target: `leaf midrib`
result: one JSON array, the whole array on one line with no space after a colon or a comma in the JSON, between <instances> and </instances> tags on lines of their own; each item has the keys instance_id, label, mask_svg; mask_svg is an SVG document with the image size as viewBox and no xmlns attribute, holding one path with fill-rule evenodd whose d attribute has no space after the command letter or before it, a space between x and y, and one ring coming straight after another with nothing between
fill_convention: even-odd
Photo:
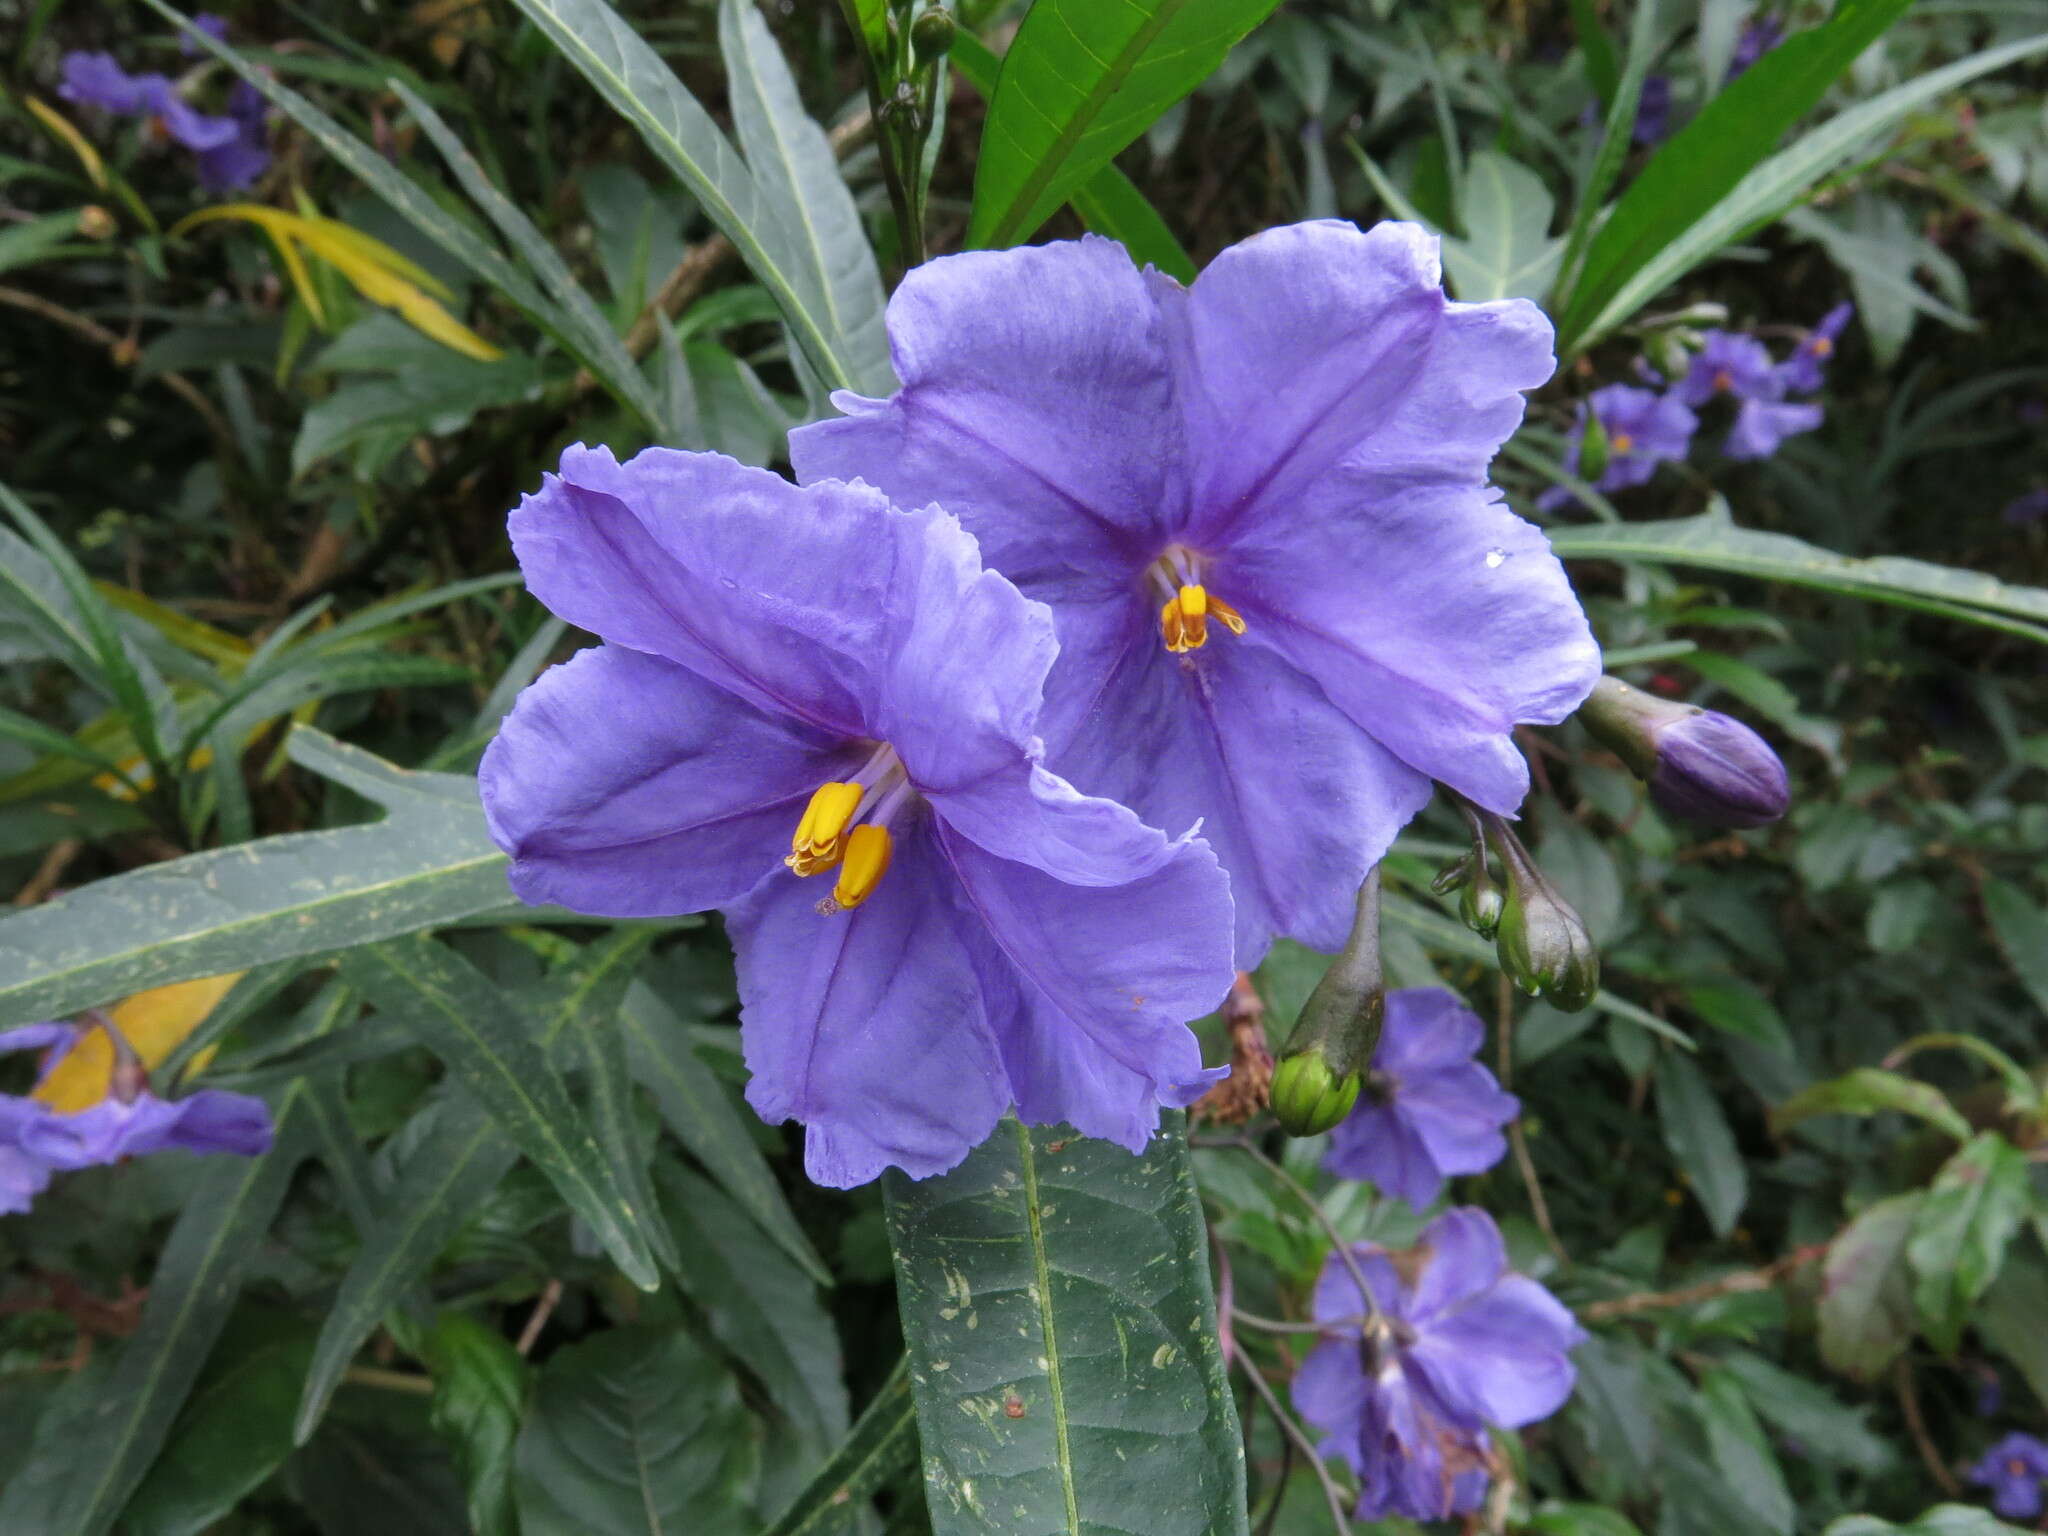
<instances>
[{"instance_id":1,"label":"leaf midrib","mask_svg":"<svg viewBox=\"0 0 2048 1536\"><path fill-rule=\"evenodd\" d=\"M1082 1536L1061 1361L1052 1303L1050 1266L1043 1232L1034 1149L1027 1126L1015 1118L1009 1121L1019 1144L1021 1172L1035 1279L1035 1288L1046 1360L1049 1398L1055 1432L1057 1461L1068 1536Z\"/></svg>"}]
</instances>

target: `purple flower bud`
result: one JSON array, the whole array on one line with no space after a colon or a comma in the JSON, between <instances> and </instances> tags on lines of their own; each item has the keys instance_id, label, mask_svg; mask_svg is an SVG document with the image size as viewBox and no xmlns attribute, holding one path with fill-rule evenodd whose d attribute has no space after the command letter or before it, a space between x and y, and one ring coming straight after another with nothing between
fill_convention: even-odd
<instances>
[{"instance_id":1,"label":"purple flower bud","mask_svg":"<svg viewBox=\"0 0 2048 1536\"><path fill-rule=\"evenodd\" d=\"M1591 734L1621 757L1633 772L1649 784L1653 800L1666 812L1710 826L1740 828L1760 826L1781 818L1789 805L1789 785L1784 765L1764 740L1747 726L1722 713L1652 697L1613 677L1603 678L1577 715Z\"/></svg>"}]
</instances>

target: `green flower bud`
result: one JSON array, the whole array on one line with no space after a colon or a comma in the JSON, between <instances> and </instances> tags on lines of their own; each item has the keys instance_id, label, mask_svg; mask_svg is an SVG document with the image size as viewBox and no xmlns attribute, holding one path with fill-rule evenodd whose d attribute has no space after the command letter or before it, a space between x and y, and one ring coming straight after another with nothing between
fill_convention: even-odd
<instances>
[{"instance_id":1,"label":"green flower bud","mask_svg":"<svg viewBox=\"0 0 2048 1536\"><path fill-rule=\"evenodd\" d=\"M1474 852L1464 853L1440 870L1431 882L1431 889L1435 894L1444 895L1463 888L1472 877L1473 867L1476 861Z\"/></svg>"},{"instance_id":2,"label":"green flower bud","mask_svg":"<svg viewBox=\"0 0 2048 1536\"><path fill-rule=\"evenodd\" d=\"M1524 992L1543 998L1565 1012L1577 1012L1589 1005L1599 988L1600 956L1578 914L1539 874L1533 881L1511 880L1498 923L1496 946L1500 967Z\"/></svg>"},{"instance_id":3,"label":"green flower bud","mask_svg":"<svg viewBox=\"0 0 2048 1536\"><path fill-rule=\"evenodd\" d=\"M955 23L948 11L934 5L921 12L912 24L911 37L913 47L920 61L931 61L943 56L952 48L956 33Z\"/></svg>"},{"instance_id":4,"label":"green flower bud","mask_svg":"<svg viewBox=\"0 0 2048 1536\"><path fill-rule=\"evenodd\" d=\"M1609 441L1598 411L1588 409L1581 436L1577 474L1587 482L1597 482L1606 470L1609 460Z\"/></svg>"},{"instance_id":5,"label":"green flower bud","mask_svg":"<svg viewBox=\"0 0 2048 1536\"><path fill-rule=\"evenodd\" d=\"M1285 1059L1277 1066L1271 1088L1271 1107L1282 1128L1295 1137L1324 1133L1342 1122L1354 1107L1362 1087L1362 1077L1357 1073L1335 1074L1318 1046L1308 1051Z\"/></svg>"},{"instance_id":6,"label":"green flower bud","mask_svg":"<svg viewBox=\"0 0 2048 1536\"><path fill-rule=\"evenodd\" d=\"M1483 938L1493 938L1499 926L1504 906L1504 899L1500 890L1486 874L1482 866L1477 875L1461 891L1459 904L1460 916L1468 928Z\"/></svg>"}]
</instances>

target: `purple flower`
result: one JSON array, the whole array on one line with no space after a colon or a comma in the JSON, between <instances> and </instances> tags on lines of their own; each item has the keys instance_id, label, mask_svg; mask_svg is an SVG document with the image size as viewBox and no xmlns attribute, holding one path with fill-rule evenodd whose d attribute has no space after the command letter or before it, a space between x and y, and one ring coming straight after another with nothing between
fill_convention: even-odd
<instances>
[{"instance_id":1,"label":"purple flower","mask_svg":"<svg viewBox=\"0 0 2048 1536\"><path fill-rule=\"evenodd\" d=\"M1167 828L1201 823L1232 879L1240 966L1254 965L1277 933L1332 951L1348 933L1358 882L1440 781L1505 814L1526 794L1528 770L1511 737L1516 722L1553 722L1575 707L1597 676L1597 650L1565 575L1540 532L1514 515L1486 482L1488 464L1553 366L1549 322L1527 301L1451 304L1440 291L1437 240L1413 225L1316 221L1267 231L1221 253L1191 288L1134 265L1121 247L1102 238L941 258L911 272L887 315L900 392L885 401L835 395L846 417L793 432L790 452L801 480L860 477L904 503L940 502L979 538L990 564L1055 609L1061 642L1041 727L1060 772Z\"/></svg>"},{"instance_id":2,"label":"purple flower","mask_svg":"<svg viewBox=\"0 0 2048 1536\"><path fill-rule=\"evenodd\" d=\"M871 487L830 483L803 488L720 456L650 449L626 463L579 445L510 518L513 543L531 591L556 613L608 641L547 672L522 695L481 765L483 802L520 897L617 917L723 910L736 948L750 1102L767 1121L803 1120L809 1175L823 1185L857 1185L893 1164L920 1178L954 1166L1012 1105L1030 1122L1064 1122L1137 1151L1155 1129L1159 1104L1187 1105L1213 1081L1184 1022L1215 1007L1232 982L1228 885L1204 844L1170 840L1118 804L1083 796L1040 765L1036 722L1056 646L1050 612L980 565L974 541L940 510L897 511Z\"/></svg>"},{"instance_id":3,"label":"purple flower","mask_svg":"<svg viewBox=\"0 0 2048 1536\"><path fill-rule=\"evenodd\" d=\"M1725 80L1732 81L1748 70L1765 54L1777 46L1784 38L1784 20L1775 16L1766 16L1746 21L1737 37Z\"/></svg>"},{"instance_id":4,"label":"purple flower","mask_svg":"<svg viewBox=\"0 0 2048 1536\"><path fill-rule=\"evenodd\" d=\"M1627 488L1647 482L1662 462L1683 460L1698 426L1696 415L1674 395L1618 384L1593 391L1579 406L1564 464L1576 472L1589 414L1599 420L1607 445L1607 461L1595 484L1601 492ZM1576 499L1569 489L1557 485L1538 498L1538 506L1548 512L1572 503Z\"/></svg>"},{"instance_id":5,"label":"purple flower","mask_svg":"<svg viewBox=\"0 0 2048 1536\"><path fill-rule=\"evenodd\" d=\"M1473 1059L1484 1039L1484 1025L1453 993L1441 988L1416 988L1388 992L1383 1030L1358 1107L1335 1131L1324 1168L1343 1177L1367 1180L1420 1211L1436 1199L1448 1175L1481 1172L1495 1165L1507 1148L1501 1128L1519 1113L1519 1100L1502 1090L1490 1071Z\"/></svg>"},{"instance_id":6,"label":"purple flower","mask_svg":"<svg viewBox=\"0 0 2048 1536\"><path fill-rule=\"evenodd\" d=\"M2002 521L2011 526L2025 526L2048 518L2048 488L2040 488L2023 494L2007 503L2001 513Z\"/></svg>"},{"instance_id":7,"label":"purple flower","mask_svg":"<svg viewBox=\"0 0 2048 1536\"><path fill-rule=\"evenodd\" d=\"M1767 348L1755 338L1744 333L1717 329L1708 331L1684 378L1677 383L1673 393L1684 405L1697 409L1723 393L1739 400L1757 399L1774 400L1782 396L1783 388Z\"/></svg>"},{"instance_id":8,"label":"purple flower","mask_svg":"<svg viewBox=\"0 0 2048 1536\"><path fill-rule=\"evenodd\" d=\"M2048 1443L2025 1433L2012 1432L1994 1444L1968 1474L1971 1481L1992 1489L1992 1507L1997 1514L2006 1518L2033 1519L2042 1512L2041 1481L2048 1476Z\"/></svg>"},{"instance_id":9,"label":"purple flower","mask_svg":"<svg viewBox=\"0 0 2048 1536\"><path fill-rule=\"evenodd\" d=\"M1820 389L1824 382L1824 367L1834 352L1837 339L1853 314L1853 305L1845 302L1834 307L1802 339L1791 355L1776 370L1785 393L1808 393Z\"/></svg>"},{"instance_id":10,"label":"purple flower","mask_svg":"<svg viewBox=\"0 0 2048 1536\"><path fill-rule=\"evenodd\" d=\"M1774 454L1787 438L1816 429L1823 419L1823 410L1818 404L1750 399L1742 402L1721 450L1728 458L1739 460L1761 460Z\"/></svg>"},{"instance_id":11,"label":"purple flower","mask_svg":"<svg viewBox=\"0 0 2048 1536\"><path fill-rule=\"evenodd\" d=\"M152 1093L131 1054L128 1068L122 1068L117 1044L117 1062L105 1099L74 1113L59 1113L29 1098L0 1095L0 1212L25 1213L56 1171L67 1171L176 1148L201 1153L228 1152L252 1157L267 1151L273 1138L270 1111L261 1099L218 1090L202 1090L168 1102ZM0 1031L0 1052L47 1048L42 1075L46 1076L85 1029L111 1026L103 1022L85 1025L51 1022Z\"/></svg>"},{"instance_id":12,"label":"purple flower","mask_svg":"<svg viewBox=\"0 0 2048 1536\"><path fill-rule=\"evenodd\" d=\"M1669 134L1672 103L1672 81L1669 75L1659 73L1647 76L1641 85L1635 119L1632 128L1632 141L1638 145L1650 145L1661 141Z\"/></svg>"},{"instance_id":13,"label":"purple flower","mask_svg":"<svg viewBox=\"0 0 2048 1536\"><path fill-rule=\"evenodd\" d=\"M214 13L200 12L192 18L193 27L218 42L225 43L229 24L224 18ZM188 34L181 34L179 45L181 53L188 57L197 56L202 50L202 46Z\"/></svg>"},{"instance_id":14,"label":"purple flower","mask_svg":"<svg viewBox=\"0 0 2048 1536\"><path fill-rule=\"evenodd\" d=\"M1348 1462L1361 1481L1360 1520L1396 1515L1426 1520L1474 1510L1484 1495L1488 1475L1486 1426L1519 1427L1553 1414L1570 1395L1576 1377L1567 1353L1586 1337L1569 1312L1535 1281L1507 1272L1504 1247L1491 1217L1477 1208L1456 1208L1431 1221L1415 1250L1400 1262L1372 1244L1330 1255L1319 1278L1311 1306L1324 1335L1304 1362L1292 1388L1296 1408L1328 1436L1321 1449ZM1353 1274L1353 1263L1372 1296L1369 1307Z\"/></svg>"},{"instance_id":15,"label":"purple flower","mask_svg":"<svg viewBox=\"0 0 2048 1536\"><path fill-rule=\"evenodd\" d=\"M198 158L198 172L202 185L214 192L237 191L255 182L271 162L268 144L268 102L261 92L247 81L236 81L228 97L228 116L236 128L236 137L213 149L202 151Z\"/></svg>"}]
</instances>

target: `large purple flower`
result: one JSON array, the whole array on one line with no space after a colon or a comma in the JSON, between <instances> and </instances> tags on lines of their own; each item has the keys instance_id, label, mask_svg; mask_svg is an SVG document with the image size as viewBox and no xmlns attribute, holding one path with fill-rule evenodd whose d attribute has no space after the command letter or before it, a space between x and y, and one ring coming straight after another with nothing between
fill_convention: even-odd
<instances>
[{"instance_id":1,"label":"large purple flower","mask_svg":"<svg viewBox=\"0 0 2048 1536\"><path fill-rule=\"evenodd\" d=\"M1396 1515L1425 1520L1471 1511L1484 1496L1488 1476L1486 1427L1517 1428L1553 1414L1570 1395L1576 1377L1567 1353L1586 1337L1568 1311L1537 1282L1508 1272L1501 1237L1490 1216L1477 1208L1456 1208L1428 1224L1418 1246L1398 1264L1385 1250L1366 1244L1329 1256L1311 1303L1323 1337L1304 1362L1292 1388L1296 1408L1327 1436L1321 1449L1348 1462L1361 1481L1360 1520ZM1353 1275L1354 1263L1372 1297L1370 1306Z\"/></svg>"},{"instance_id":2,"label":"large purple flower","mask_svg":"<svg viewBox=\"0 0 2048 1536\"><path fill-rule=\"evenodd\" d=\"M939 501L978 537L991 565L1055 608L1061 641L1042 726L1054 765L1085 789L1124 801L1158 826L1202 824L1233 880L1240 965L1254 965L1276 933L1334 950L1348 931L1357 884L1440 780L1487 807L1510 814L1527 791L1527 768L1510 735L1516 722L1556 722L1578 705L1598 673L1598 648L1542 533L1513 515L1486 482L1489 461L1553 366L1549 323L1526 301L1451 304L1440 290L1436 239L1413 225L1321 222L1270 230L1221 253L1191 288L1135 266L1120 245L1100 239L943 258L912 271L890 302L888 321L900 391L885 402L838 394L845 416L790 435L800 479L862 478L906 502Z\"/></svg>"},{"instance_id":3,"label":"large purple flower","mask_svg":"<svg viewBox=\"0 0 2048 1536\"><path fill-rule=\"evenodd\" d=\"M1484 1024L1453 993L1441 988L1415 988L1388 992L1382 1033L1363 1093L1354 1112L1336 1128L1324 1167L1343 1177L1367 1180L1420 1211L1435 1200L1449 1175L1482 1172L1497 1163L1507 1148L1502 1128L1518 1114L1520 1105L1474 1057L1484 1040Z\"/></svg>"},{"instance_id":4,"label":"large purple flower","mask_svg":"<svg viewBox=\"0 0 2048 1536\"><path fill-rule=\"evenodd\" d=\"M177 1148L200 1153L224 1152L252 1156L266 1152L273 1138L270 1111L260 1098L217 1090L201 1090L170 1101L155 1096L138 1070L117 1067L104 1098L82 1110L62 1114L29 1098L0 1096L0 1212L26 1212L54 1173ZM48 1049L42 1072L46 1076L85 1029L109 1025L49 1022L0 1031L0 1052Z\"/></svg>"},{"instance_id":5,"label":"large purple flower","mask_svg":"<svg viewBox=\"0 0 2048 1536\"><path fill-rule=\"evenodd\" d=\"M1594 486L1604 492L1645 484L1663 462L1684 460L1698 425L1697 415L1673 394L1616 383L1594 390L1579 407L1565 458L1566 468L1577 471L1589 416L1599 421L1607 446L1607 461ZM1567 506L1577 499L1568 488L1556 485L1539 497L1538 506L1547 511Z\"/></svg>"},{"instance_id":6,"label":"large purple flower","mask_svg":"<svg viewBox=\"0 0 2048 1536\"><path fill-rule=\"evenodd\" d=\"M1009 1109L1139 1149L1156 1127L1158 1104L1186 1105L1213 1080L1184 1021L1214 1009L1232 982L1228 885L1205 845L1171 840L1116 803L1083 796L1040 766L1036 717L1056 649L1051 614L980 564L974 541L939 510L898 511L868 486L793 484L719 456L652 449L620 466L608 451L577 447L510 519L529 589L555 612L609 641L546 673L523 694L481 766L484 803L520 897L618 917L725 910L738 957L750 1102L766 1120L802 1119L811 1177L844 1187L894 1164L919 1177L953 1167Z\"/></svg>"},{"instance_id":7,"label":"large purple flower","mask_svg":"<svg viewBox=\"0 0 2048 1536\"><path fill-rule=\"evenodd\" d=\"M2048 1443L2026 1433L2012 1432L1994 1444L1968 1473L1971 1482L1990 1488L1994 1512L2004 1517L2030 1520L2040 1515L2043 1505L2041 1486L2048 1473Z\"/></svg>"}]
</instances>

